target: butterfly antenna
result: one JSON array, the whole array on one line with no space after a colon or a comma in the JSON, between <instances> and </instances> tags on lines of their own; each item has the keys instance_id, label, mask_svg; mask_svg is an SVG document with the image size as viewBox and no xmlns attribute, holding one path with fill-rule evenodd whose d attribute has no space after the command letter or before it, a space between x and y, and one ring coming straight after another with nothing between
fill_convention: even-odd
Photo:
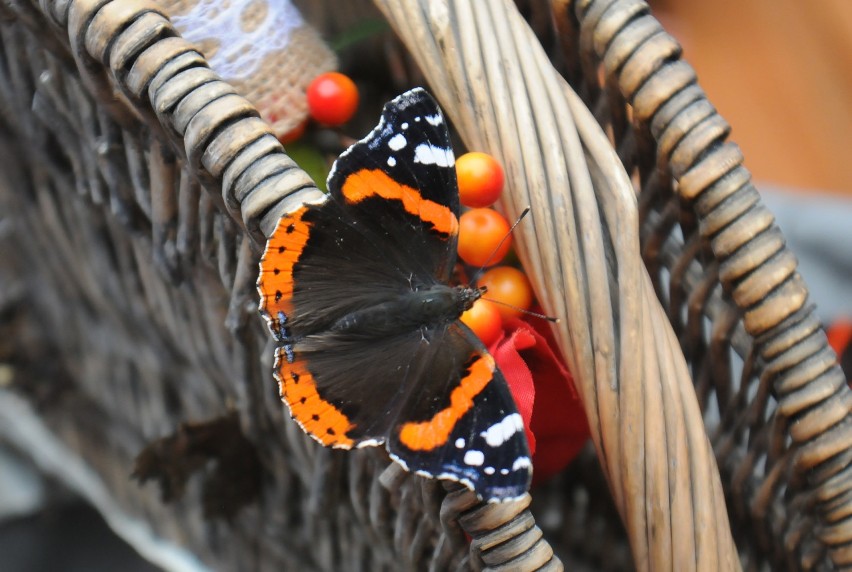
<instances>
[{"instance_id":1,"label":"butterfly antenna","mask_svg":"<svg viewBox=\"0 0 852 572\"><path fill-rule=\"evenodd\" d=\"M489 256L485 263L478 269L476 273L470 281L471 285L477 282L476 281L482 274L496 255L504 243L509 237L517 226L530 211L531 207L527 206L522 212Z\"/></svg>"},{"instance_id":2,"label":"butterfly antenna","mask_svg":"<svg viewBox=\"0 0 852 572\"><path fill-rule=\"evenodd\" d=\"M490 302L508 307L527 315L528 315L546 320L552 323L559 323L559 318L549 316L535 312L530 311L504 302L484 297L482 298Z\"/></svg>"}]
</instances>

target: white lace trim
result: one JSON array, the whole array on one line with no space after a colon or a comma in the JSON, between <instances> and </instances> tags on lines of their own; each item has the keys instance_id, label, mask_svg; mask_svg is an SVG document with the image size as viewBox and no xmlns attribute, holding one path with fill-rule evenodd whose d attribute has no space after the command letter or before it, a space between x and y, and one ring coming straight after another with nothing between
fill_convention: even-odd
<instances>
[{"instance_id":1,"label":"white lace trim","mask_svg":"<svg viewBox=\"0 0 852 572\"><path fill-rule=\"evenodd\" d=\"M257 71L267 55L285 48L288 44L293 31L303 24L302 16L289 0L199 0L187 14L172 17L172 21L186 39L195 43L213 40L218 48L208 60L212 68L224 79L228 80L248 78ZM266 3L266 17L249 32L242 28L243 14L246 9L260 3Z\"/></svg>"}]
</instances>

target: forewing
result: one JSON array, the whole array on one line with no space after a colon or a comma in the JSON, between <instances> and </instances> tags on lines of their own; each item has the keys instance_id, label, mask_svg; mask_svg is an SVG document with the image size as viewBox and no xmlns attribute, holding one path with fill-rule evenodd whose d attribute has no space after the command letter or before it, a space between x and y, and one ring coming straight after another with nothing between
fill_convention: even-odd
<instances>
[{"instance_id":1,"label":"forewing","mask_svg":"<svg viewBox=\"0 0 852 572\"><path fill-rule=\"evenodd\" d=\"M258 286L261 297L260 309L279 341L292 340L327 329L339 318L350 312L373 306L410 289L410 269L396 267L387 257L386 248L373 242L371 237L350 221L335 201L327 200L320 204L305 205L282 218L268 243L262 259Z\"/></svg>"},{"instance_id":2,"label":"forewing","mask_svg":"<svg viewBox=\"0 0 852 572\"><path fill-rule=\"evenodd\" d=\"M388 255L395 265L408 268L415 278L428 283L447 281L456 258L459 202L454 159L447 124L436 102L427 92L418 88L401 95L385 105L380 123L367 137L350 148L338 158L328 178L330 194L375 242L389 246Z\"/></svg>"}]
</instances>

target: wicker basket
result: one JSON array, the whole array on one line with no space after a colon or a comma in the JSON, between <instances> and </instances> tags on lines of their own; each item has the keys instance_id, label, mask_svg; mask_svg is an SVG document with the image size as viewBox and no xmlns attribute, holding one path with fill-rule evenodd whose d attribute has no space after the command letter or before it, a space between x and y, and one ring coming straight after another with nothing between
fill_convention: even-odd
<instances>
[{"instance_id":1,"label":"wicker basket","mask_svg":"<svg viewBox=\"0 0 852 572\"><path fill-rule=\"evenodd\" d=\"M88 496L137 547L163 566L178 569L183 561L149 541L166 538L217 569L560 569L563 563L579 569L826 569L852 564L851 395L810 306L792 254L752 185L737 145L726 141L728 126L708 102L676 44L639 0L520 2L529 23L509 0L375 0L468 145L502 158L511 190L501 206L511 215L531 204L534 223L521 229L518 249L545 308L563 319L555 335L574 375L591 424L595 451L517 504L481 505L469 492L403 473L380 451L337 452L317 447L289 420L270 383L272 344L256 314L255 277L260 248L280 215L317 192L310 178L292 162L252 105L216 76L193 46L179 36L157 4L142 0L10 0L0 6L0 175L2 312L0 356L13 366L12 386L25 402L0 388L0 438L30 450L34 459ZM138 487L127 479L141 450L137 472L157 475L171 504L163 504L154 487ZM322 23L332 3L313 3ZM562 62L559 75L547 54Z\"/></svg>"}]
</instances>

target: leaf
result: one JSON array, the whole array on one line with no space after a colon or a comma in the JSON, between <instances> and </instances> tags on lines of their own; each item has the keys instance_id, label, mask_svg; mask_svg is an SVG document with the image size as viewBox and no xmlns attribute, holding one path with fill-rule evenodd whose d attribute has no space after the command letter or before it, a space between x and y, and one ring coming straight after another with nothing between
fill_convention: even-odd
<instances>
[{"instance_id":1,"label":"leaf","mask_svg":"<svg viewBox=\"0 0 852 572\"><path fill-rule=\"evenodd\" d=\"M303 170L307 172L314 181L320 190L327 193L326 181L329 169L325 157L314 147L305 143L300 142L296 142L286 146L286 152Z\"/></svg>"},{"instance_id":2,"label":"leaf","mask_svg":"<svg viewBox=\"0 0 852 572\"><path fill-rule=\"evenodd\" d=\"M385 20L381 19L367 19L354 26L339 35L329 43L333 50L338 53L365 39L381 34L389 30L389 26Z\"/></svg>"}]
</instances>

